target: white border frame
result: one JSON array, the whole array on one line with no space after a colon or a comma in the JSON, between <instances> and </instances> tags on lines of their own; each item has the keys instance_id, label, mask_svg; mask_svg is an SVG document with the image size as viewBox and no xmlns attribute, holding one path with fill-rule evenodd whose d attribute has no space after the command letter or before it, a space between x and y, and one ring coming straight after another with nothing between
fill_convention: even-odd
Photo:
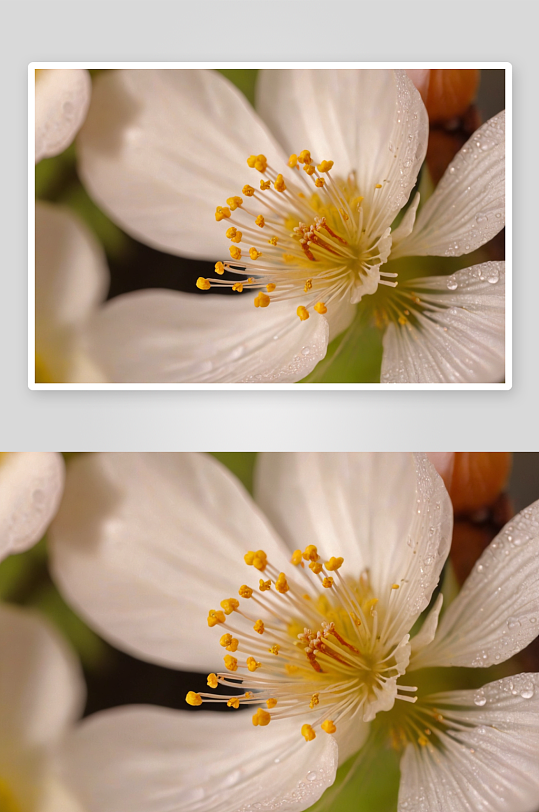
<instances>
[{"instance_id":1,"label":"white border frame","mask_svg":"<svg viewBox=\"0 0 539 812\"><path fill-rule=\"evenodd\" d=\"M507 62L310 62L294 63L272 62L31 62L28 68L28 247L29 252L28 285L29 298L28 315L28 387L32 390L262 390L385 390L508 390L512 388L512 64ZM505 69L506 121L506 249L505 382L497 384L444 384L316 383L305 384L291 383L258 384L238 383L191 383L157 384L88 383L82 384L65 383L43 384L35 383L35 129L35 69L65 69L63 68L110 69L128 68L160 69L258 69L262 68L315 69L387 69L456 68Z\"/></svg>"}]
</instances>

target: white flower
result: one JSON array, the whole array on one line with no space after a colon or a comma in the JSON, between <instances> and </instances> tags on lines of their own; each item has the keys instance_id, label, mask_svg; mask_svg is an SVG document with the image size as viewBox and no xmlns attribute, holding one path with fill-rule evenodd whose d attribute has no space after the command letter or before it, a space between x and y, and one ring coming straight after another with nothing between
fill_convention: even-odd
<instances>
[{"instance_id":1,"label":"white flower","mask_svg":"<svg viewBox=\"0 0 539 812\"><path fill-rule=\"evenodd\" d=\"M4 812L82 812L81 807L59 776L58 749L84 708L85 689L79 664L60 636L37 614L14 606L0 605L0 748L0 809Z\"/></svg>"},{"instance_id":2,"label":"white flower","mask_svg":"<svg viewBox=\"0 0 539 812\"><path fill-rule=\"evenodd\" d=\"M91 93L91 80L87 70L73 69L35 69L35 162L61 153L72 143L85 118L89 106Z\"/></svg>"},{"instance_id":3,"label":"white flower","mask_svg":"<svg viewBox=\"0 0 539 812\"><path fill-rule=\"evenodd\" d=\"M105 298L109 282L109 275L103 250L95 238L75 214L64 208L50 203L38 202L36 206L36 298L35 338L36 342L35 369L36 383L71 382L97 382L107 380L84 349L84 335L87 322Z\"/></svg>"},{"instance_id":4,"label":"white flower","mask_svg":"<svg viewBox=\"0 0 539 812\"><path fill-rule=\"evenodd\" d=\"M103 781L97 791L90 777L78 780L78 791L90 812L244 812L306 809L333 783L338 765L362 748L373 718L403 750L399 812L532 812L539 804L539 780L536 763L539 741L539 675L525 674L488 684L483 688L428 696L414 686L419 667L485 667L506 660L535 638L539 624L539 502L515 517L485 551L462 590L438 623L442 597L431 600L451 544L452 510L446 490L428 460L422 456L377 454L261 454L255 490L272 526L230 474L209 457L189 454L102 454L75 459L69 469L65 500L51 531L54 575L65 596L105 637L137 656L174 667L210 671L207 693L188 695L191 705L224 700L233 706L227 713L175 712L153 708L123 708L85 721L70 744L67 763L72 776L81 776L90 757ZM217 684L240 687L239 703L251 705L251 713L236 713L234 692L220 699L212 688ZM417 634L410 638L415 622L432 601L432 608ZM216 665L224 654L226 666L220 673Z\"/></svg>"},{"instance_id":5,"label":"white flower","mask_svg":"<svg viewBox=\"0 0 539 812\"><path fill-rule=\"evenodd\" d=\"M53 452L18 452L14 453L2 452L0 456L0 561L10 554L24 551L39 541L45 532L59 505L63 490L65 472L63 460L60 454Z\"/></svg>"},{"instance_id":6,"label":"white flower","mask_svg":"<svg viewBox=\"0 0 539 812\"><path fill-rule=\"evenodd\" d=\"M397 270L386 261L406 256L459 256L472 252L493 237L504 225L504 113L497 115L479 129L456 156L437 189L414 220L419 200L417 193L396 229L394 220L408 201L425 155L428 135L427 113L419 94L404 72L379 70L266 70L260 71L256 114L242 95L217 72L198 70L118 70L98 76L88 119L79 136L80 174L92 196L127 232L161 250L216 262L216 279L199 278L199 288L233 286L239 297L198 296L170 291L141 291L112 300L97 316L90 348L113 382L294 382L306 376L325 355L329 341L351 325L359 301L371 298L380 322L387 324L381 375L384 382L498 382L504 377L504 263L484 263L448 276L415 279L395 289ZM381 298L380 285L390 292Z\"/></svg>"}]
</instances>

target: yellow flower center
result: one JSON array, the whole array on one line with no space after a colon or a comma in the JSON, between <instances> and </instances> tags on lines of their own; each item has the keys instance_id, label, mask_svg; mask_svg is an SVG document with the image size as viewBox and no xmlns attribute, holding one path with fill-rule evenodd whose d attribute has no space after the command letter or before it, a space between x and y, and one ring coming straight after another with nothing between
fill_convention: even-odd
<instances>
[{"instance_id":1,"label":"yellow flower center","mask_svg":"<svg viewBox=\"0 0 539 812\"><path fill-rule=\"evenodd\" d=\"M409 635L396 641L392 634L392 598L401 586L393 584L380 609L378 597L373 593L368 572L363 572L357 581L346 581L340 572L344 559L335 556L324 562L313 544L303 551L294 551L291 561L306 582L305 588L275 568L262 550L246 553L245 562L263 574L257 589L246 585L241 586L238 593L242 601L250 601L250 607L233 598L222 600L219 610L210 610L208 620L209 627L219 626L220 644L229 653L224 655L225 672L208 675L208 686L214 690L220 685L244 691L239 696L189 692L187 702L195 707L207 702L225 702L233 709L245 704L257 706L251 720L255 726L267 726L271 721L298 716L298 732L309 742L320 732L335 733L342 718L358 715L368 722L381 710L389 710L397 699L416 701L405 693L417 689L395 684L408 665L410 654Z\"/></svg>"},{"instance_id":2,"label":"yellow flower center","mask_svg":"<svg viewBox=\"0 0 539 812\"><path fill-rule=\"evenodd\" d=\"M291 155L288 164L296 176L294 180L286 179L269 165L264 155L249 156L247 164L262 175L258 188L245 184L241 196L232 197L216 209L216 221L224 224L226 236L231 242L229 249L230 259L216 263L215 272L222 277L225 272L248 278L239 285L237 280L199 278L197 285L202 291L214 286L227 286L240 293L250 289L260 291L254 301L256 307L267 307L272 301L298 300L297 315L304 322L313 311L322 315L344 298L357 303L363 295L375 293L379 283L394 286L397 282L382 280L381 276L396 278L396 273L382 273L379 268L387 261L391 248L390 228L380 233L377 206L366 207L353 172L345 179L332 175L333 161L324 160L316 164L307 149L298 155ZM375 190L382 189L382 182L375 184Z\"/></svg>"},{"instance_id":3,"label":"yellow flower center","mask_svg":"<svg viewBox=\"0 0 539 812\"><path fill-rule=\"evenodd\" d=\"M6 781L0 777L0 812L22 812L22 809Z\"/></svg>"}]
</instances>

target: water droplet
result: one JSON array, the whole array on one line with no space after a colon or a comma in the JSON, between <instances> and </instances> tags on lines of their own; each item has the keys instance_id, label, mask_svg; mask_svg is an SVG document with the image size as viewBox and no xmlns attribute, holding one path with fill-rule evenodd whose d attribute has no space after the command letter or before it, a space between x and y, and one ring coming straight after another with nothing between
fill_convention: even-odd
<instances>
[{"instance_id":1,"label":"water droplet","mask_svg":"<svg viewBox=\"0 0 539 812\"><path fill-rule=\"evenodd\" d=\"M533 698L534 694L534 688L530 686L529 688L525 688L520 692L520 696L524 699L529 699Z\"/></svg>"},{"instance_id":2,"label":"water droplet","mask_svg":"<svg viewBox=\"0 0 539 812\"><path fill-rule=\"evenodd\" d=\"M490 284L496 284L499 280L499 275L497 271L492 271L489 275L487 279Z\"/></svg>"},{"instance_id":3,"label":"water droplet","mask_svg":"<svg viewBox=\"0 0 539 812\"><path fill-rule=\"evenodd\" d=\"M310 353L310 348L308 347L303 347L301 351L302 355L305 356L309 355Z\"/></svg>"},{"instance_id":4,"label":"water droplet","mask_svg":"<svg viewBox=\"0 0 539 812\"><path fill-rule=\"evenodd\" d=\"M312 781L316 780L317 776L316 772L312 771L311 771L309 772L308 772L306 777L308 781Z\"/></svg>"},{"instance_id":5,"label":"water droplet","mask_svg":"<svg viewBox=\"0 0 539 812\"><path fill-rule=\"evenodd\" d=\"M510 618L507 622L507 626L510 630L511 629L519 628L521 625L520 621L516 618Z\"/></svg>"},{"instance_id":6,"label":"water droplet","mask_svg":"<svg viewBox=\"0 0 539 812\"><path fill-rule=\"evenodd\" d=\"M450 290L454 290L458 288L458 282L453 278L455 277L450 277L447 281L447 288Z\"/></svg>"},{"instance_id":7,"label":"water droplet","mask_svg":"<svg viewBox=\"0 0 539 812\"><path fill-rule=\"evenodd\" d=\"M484 571L484 566L482 564L478 564L477 567L477 571L481 573Z\"/></svg>"},{"instance_id":8,"label":"water droplet","mask_svg":"<svg viewBox=\"0 0 539 812\"><path fill-rule=\"evenodd\" d=\"M487 700L484 694L477 694L474 698L474 704L477 706L481 707L485 705Z\"/></svg>"}]
</instances>

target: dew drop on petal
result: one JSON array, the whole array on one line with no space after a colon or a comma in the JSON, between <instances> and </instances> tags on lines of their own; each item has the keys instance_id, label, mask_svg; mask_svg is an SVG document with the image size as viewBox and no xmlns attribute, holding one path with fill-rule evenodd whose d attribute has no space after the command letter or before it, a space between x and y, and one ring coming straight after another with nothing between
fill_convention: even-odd
<instances>
[{"instance_id":1,"label":"dew drop on petal","mask_svg":"<svg viewBox=\"0 0 539 812\"><path fill-rule=\"evenodd\" d=\"M450 277L447 281L447 288L450 290L456 290L458 287L458 283L454 277Z\"/></svg>"}]
</instances>

